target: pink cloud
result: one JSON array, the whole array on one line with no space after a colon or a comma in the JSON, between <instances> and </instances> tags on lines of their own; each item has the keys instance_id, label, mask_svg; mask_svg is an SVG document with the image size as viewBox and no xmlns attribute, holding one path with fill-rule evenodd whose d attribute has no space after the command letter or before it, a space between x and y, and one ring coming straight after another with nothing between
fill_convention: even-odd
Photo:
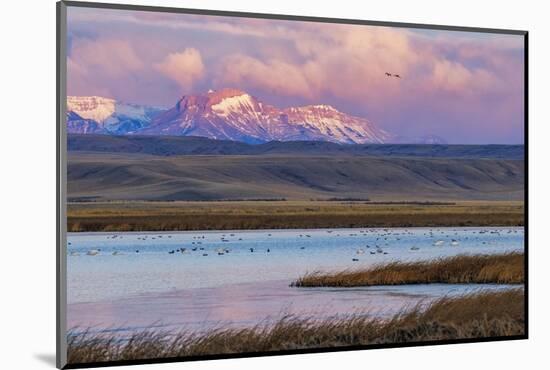
<instances>
[{"instance_id":1,"label":"pink cloud","mask_svg":"<svg viewBox=\"0 0 550 370\"><path fill-rule=\"evenodd\" d=\"M192 88L193 84L204 76L205 72L205 69L200 52L196 49L192 48L186 48L183 51L169 54L163 61L154 65L155 69L176 82L183 88L188 90Z\"/></svg>"},{"instance_id":2,"label":"pink cloud","mask_svg":"<svg viewBox=\"0 0 550 370\"><path fill-rule=\"evenodd\" d=\"M90 73L89 70L95 68L100 69L102 73L106 73L115 76L120 76L132 71L136 71L144 68L144 64L137 55L129 42L124 40L110 39L89 40L83 39L76 39L73 43L69 59L74 68L78 69L84 73Z\"/></svg>"},{"instance_id":3,"label":"pink cloud","mask_svg":"<svg viewBox=\"0 0 550 370\"><path fill-rule=\"evenodd\" d=\"M427 81L428 85L428 89L464 95L470 95L484 92L492 88L497 82L494 76L487 70L480 68L466 68L462 63L446 60L438 60L433 66L431 78Z\"/></svg>"},{"instance_id":4,"label":"pink cloud","mask_svg":"<svg viewBox=\"0 0 550 370\"><path fill-rule=\"evenodd\" d=\"M280 27L274 32L278 35L284 35L293 42L294 51L281 49L257 49L254 57L241 53L224 57L216 77L217 84L248 86L287 96L297 96L308 99L318 99L326 94L356 103L383 104L389 101L436 97L446 94L453 97L468 97L493 93L505 90L510 70L510 59L499 55L498 50L493 53L484 48L482 42L447 39L434 41L404 29L394 29L382 27L315 24L302 24L285 30ZM482 65L474 66L467 64L474 57L483 61ZM385 72L402 75L403 79L387 78ZM450 57L449 49L455 57Z\"/></svg>"},{"instance_id":5,"label":"pink cloud","mask_svg":"<svg viewBox=\"0 0 550 370\"><path fill-rule=\"evenodd\" d=\"M223 66L218 76L218 85L241 86L245 84L254 87L263 89L273 93L294 96L299 96L312 97L312 86L304 68L282 60L270 60L264 61L248 56L240 54L234 54L225 58Z\"/></svg>"},{"instance_id":6,"label":"pink cloud","mask_svg":"<svg viewBox=\"0 0 550 370\"><path fill-rule=\"evenodd\" d=\"M355 27L336 25L321 27L317 25L305 28L292 40L300 57L295 57L290 53L280 49L275 56L272 50L268 52L266 59L261 55L256 57L240 54L225 57L217 76L217 84L246 85L289 96L298 96L310 99L317 99L327 93L335 96L348 98L354 101L364 101L371 98L377 100L382 97L398 93L398 84L386 78L384 72L389 71L394 73L407 74L408 70L419 58L402 32L365 27Z\"/></svg>"}]
</instances>

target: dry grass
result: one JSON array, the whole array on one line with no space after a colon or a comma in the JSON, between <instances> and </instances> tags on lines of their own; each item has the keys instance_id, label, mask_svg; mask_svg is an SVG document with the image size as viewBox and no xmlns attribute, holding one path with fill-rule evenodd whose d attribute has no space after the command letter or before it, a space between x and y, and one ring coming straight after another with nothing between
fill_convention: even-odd
<instances>
[{"instance_id":1,"label":"dry grass","mask_svg":"<svg viewBox=\"0 0 550 370\"><path fill-rule=\"evenodd\" d=\"M252 328L240 329L216 329L200 335L190 332L171 333L154 331L147 331L134 334L129 338L121 340L116 337L86 333L68 334L68 362L72 364L96 362L240 353L265 352L314 348L324 348L389 343L399 343L524 335L525 330L524 313L524 296L522 288L498 292L485 292L454 298L442 298L423 309L420 305L406 313L399 314L389 320L374 319L359 315L320 321L312 318L300 318L290 315L282 317L274 324L261 324Z\"/></svg>"},{"instance_id":2,"label":"dry grass","mask_svg":"<svg viewBox=\"0 0 550 370\"><path fill-rule=\"evenodd\" d=\"M462 255L426 261L408 262L391 262L378 265L363 270L350 270L333 273L314 272L304 275L291 284L291 286L302 287L350 287L380 285L420 284L431 283L494 283L515 284L524 283L524 254L516 252L497 255Z\"/></svg>"},{"instance_id":3,"label":"dry grass","mask_svg":"<svg viewBox=\"0 0 550 370\"><path fill-rule=\"evenodd\" d=\"M457 202L452 204L430 203L374 203L354 201L222 201L220 202L138 202L70 203L68 207L68 230L73 232L86 231L156 231L264 229L373 227L404 227L423 226L427 227L450 226L523 226L524 217L523 202Z\"/></svg>"}]
</instances>

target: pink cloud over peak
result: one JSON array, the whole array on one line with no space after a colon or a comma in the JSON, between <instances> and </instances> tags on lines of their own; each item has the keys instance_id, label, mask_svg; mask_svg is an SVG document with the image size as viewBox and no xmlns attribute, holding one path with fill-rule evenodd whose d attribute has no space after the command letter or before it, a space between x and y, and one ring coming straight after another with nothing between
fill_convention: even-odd
<instances>
[{"instance_id":1,"label":"pink cloud over peak","mask_svg":"<svg viewBox=\"0 0 550 370\"><path fill-rule=\"evenodd\" d=\"M196 81L203 77L205 72L205 68L199 51L193 48L187 48L180 52L171 53L161 62L154 65L154 68L161 72L161 73L177 82L184 90L191 89Z\"/></svg>"},{"instance_id":2,"label":"pink cloud over peak","mask_svg":"<svg viewBox=\"0 0 550 370\"><path fill-rule=\"evenodd\" d=\"M68 24L70 44L68 59L68 91L76 95L103 95L131 102L170 106L182 95L216 88L233 87L250 92L266 102L281 106L291 106L299 104L331 104L343 111L370 119L386 130L399 134L414 136L433 134L464 143L507 142L514 143L523 142L523 88L524 84L523 37L519 35L485 34L469 32L426 30L370 26L180 14L153 13L103 9L74 9L69 10ZM401 75L401 79L386 76L386 72Z\"/></svg>"}]
</instances>

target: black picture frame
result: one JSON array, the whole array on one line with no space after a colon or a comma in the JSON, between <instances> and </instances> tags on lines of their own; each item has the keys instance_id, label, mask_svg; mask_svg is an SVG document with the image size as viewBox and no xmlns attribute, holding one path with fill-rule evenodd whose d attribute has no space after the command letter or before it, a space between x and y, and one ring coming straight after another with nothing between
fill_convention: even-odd
<instances>
[{"instance_id":1,"label":"black picture frame","mask_svg":"<svg viewBox=\"0 0 550 370\"><path fill-rule=\"evenodd\" d=\"M56 317L56 364L59 369L89 368L128 365L199 361L253 357L258 357L350 351L373 349L410 347L520 340L529 339L529 225L528 221L529 207L529 140L528 121L529 109L528 68L529 64L528 31L524 30L503 29L379 21L262 13L169 7L72 1L61 1L56 3L57 49L56 76L57 74L56 97L57 142L56 149L56 195L57 203L56 226L57 230L56 271L57 304ZM291 350L283 350L275 352L256 352L137 360L125 361L113 361L79 364L67 364L66 357L66 270L67 266L66 255L66 241L67 225L66 206L67 184L66 142L67 138L66 127L66 38L67 32L66 13L68 7L126 10L233 17L314 22L420 29L518 35L524 37L524 145L525 149L524 160L525 175L524 206L524 227L525 283L524 287L525 331L523 335L511 336L412 342L395 344L389 343L383 344Z\"/></svg>"}]
</instances>

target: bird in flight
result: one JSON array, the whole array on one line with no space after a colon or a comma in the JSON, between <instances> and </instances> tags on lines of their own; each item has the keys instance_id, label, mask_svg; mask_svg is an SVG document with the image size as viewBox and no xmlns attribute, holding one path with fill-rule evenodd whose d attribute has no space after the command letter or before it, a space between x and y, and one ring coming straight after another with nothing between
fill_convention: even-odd
<instances>
[{"instance_id":1,"label":"bird in flight","mask_svg":"<svg viewBox=\"0 0 550 370\"><path fill-rule=\"evenodd\" d=\"M402 77L398 74L393 74L389 72L385 72L385 76L387 77L391 77L400 78Z\"/></svg>"}]
</instances>

